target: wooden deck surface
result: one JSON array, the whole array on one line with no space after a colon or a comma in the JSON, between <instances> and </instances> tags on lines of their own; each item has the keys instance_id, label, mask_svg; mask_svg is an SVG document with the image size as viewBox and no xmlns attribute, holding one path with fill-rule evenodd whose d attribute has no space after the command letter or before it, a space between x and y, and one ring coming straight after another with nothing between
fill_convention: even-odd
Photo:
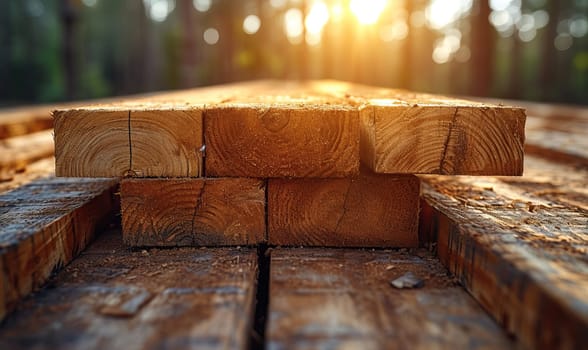
<instances>
[{"instance_id":1,"label":"wooden deck surface","mask_svg":"<svg viewBox=\"0 0 588 350\"><path fill-rule=\"evenodd\" d=\"M507 349L513 348L514 344L469 295L465 292L431 253L425 250L403 251L391 250L295 249L277 249L271 251L267 349ZM390 283L406 274L411 273L423 282L422 287L411 289L397 289Z\"/></svg>"},{"instance_id":2,"label":"wooden deck surface","mask_svg":"<svg viewBox=\"0 0 588 350\"><path fill-rule=\"evenodd\" d=\"M16 313L5 321L0 329L0 348L7 349L244 349L249 341L257 273L257 255L255 249L223 248L213 249L184 248L161 250L129 251L122 244L120 231L110 231L102 234L95 243L49 282L47 287L22 303Z\"/></svg>"},{"instance_id":3,"label":"wooden deck surface","mask_svg":"<svg viewBox=\"0 0 588 350\"><path fill-rule=\"evenodd\" d=\"M129 250L122 245L120 231L98 232L98 240L58 274L64 263L53 265L45 260L35 260L54 276L43 286L44 277L31 286L33 293L21 303L10 302L16 309L0 324L0 348L102 348L106 347L153 348L175 347L192 348L307 348L328 347L341 349L358 347L379 348L409 343L413 348L585 348L588 344L588 260L588 157L584 136L588 123L587 109L521 103L528 111L524 176L519 178L421 177L423 185L419 240L421 245L432 248L435 256L421 250L296 249L192 248ZM27 192L27 185L52 174L53 158L33 156L0 180L0 193L15 189ZM5 139L47 129L49 124L34 118L15 128L19 121L0 117ZM407 270L424 280L424 287L412 290L396 289L389 283ZM13 203L1 202L0 211L27 209L12 196ZM1 294L18 285L3 278ZM8 243L5 225L0 225L0 239L4 247ZM55 194L53 208L68 194ZM70 252L72 258L81 248ZM52 253L61 249L48 247Z\"/></svg>"}]
</instances>

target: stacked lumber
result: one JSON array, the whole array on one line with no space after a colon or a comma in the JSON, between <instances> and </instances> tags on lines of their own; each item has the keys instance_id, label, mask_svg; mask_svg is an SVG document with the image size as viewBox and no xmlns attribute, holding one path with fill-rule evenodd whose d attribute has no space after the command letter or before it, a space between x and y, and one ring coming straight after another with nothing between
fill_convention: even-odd
<instances>
[{"instance_id":1,"label":"stacked lumber","mask_svg":"<svg viewBox=\"0 0 588 350\"><path fill-rule=\"evenodd\" d=\"M438 259L420 249L371 250L312 248L261 248L258 256L249 248L198 248L129 250L121 244L119 230L100 235L98 241L51 280L50 285L18 305L18 309L0 325L0 348L62 348L145 347L144 338L157 347L179 347L244 348L248 337L271 348L348 347L393 347L500 348L584 348L588 341L587 287L588 205L586 154L580 135L585 133L586 116L547 106L549 114L540 114L546 106L530 104L524 176L520 178L418 176L422 184L419 243L435 247ZM343 227L356 220L357 206L362 207L362 215L386 219L386 213L375 213L369 200L358 199L358 193L374 191L393 193L396 174L375 174L367 163L369 186L359 191L357 175L337 178L285 177L259 178L209 177L204 156L201 177L146 178L135 176L124 181L150 184L134 187L133 197L142 225L148 226L153 216L140 208L142 192L154 212L176 211L168 193L178 198L177 203L212 203L204 212L188 204L186 227L229 227L214 210L227 203L244 201L229 214L237 216L251 209L261 195L253 186L265 183L264 203L277 202L279 211L293 213L305 219L303 226L299 218L274 223L292 230L279 238L310 241L333 240L326 232L333 229L348 239L368 241L361 229L345 232ZM13 236L0 233L0 238L15 237L2 260L1 295L18 298L3 302L8 312L30 287L40 286L48 271L55 272L81 249L92 234L81 226L101 208L112 208L97 188L80 184L96 180L83 180L64 191L51 191L44 181L26 186L0 201L1 221L12 219ZM12 175L13 179L0 183L0 191L28 182L53 164L51 159L34 157ZM417 289L395 289L389 284L409 271L421 279ZM251 329L251 320L267 313L267 324ZM184 244L203 244L219 236L201 236L204 242L184 238ZM88 211L72 208L75 197L93 209ZM215 180L234 179L233 187L222 189ZM385 177L388 184L379 188L369 177ZM489 316L510 333L511 338L489 320ZM273 205L265 204L266 221ZM49 225L27 226L32 220ZM395 204L408 201L400 194ZM210 191L206 198L193 194ZM439 262L456 276L451 278ZM376 233L378 221L369 229ZM276 183L284 186L273 192Z\"/></svg>"},{"instance_id":2,"label":"stacked lumber","mask_svg":"<svg viewBox=\"0 0 588 350\"><path fill-rule=\"evenodd\" d=\"M521 109L330 81L318 81L303 83L260 81L185 91L129 100L124 103L95 105L54 111L56 170L57 176L84 177L123 177L121 188L123 235L125 242L131 246L250 245L266 242L275 245L414 247L418 244L419 180L413 174L521 175L522 169L525 114Z\"/></svg>"}]
</instances>

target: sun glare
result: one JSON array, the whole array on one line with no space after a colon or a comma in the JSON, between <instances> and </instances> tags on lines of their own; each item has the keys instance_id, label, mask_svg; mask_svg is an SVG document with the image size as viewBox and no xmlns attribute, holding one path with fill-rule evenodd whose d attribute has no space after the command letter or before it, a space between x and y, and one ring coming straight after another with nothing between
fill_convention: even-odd
<instances>
[{"instance_id":1,"label":"sun glare","mask_svg":"<svg viewBox=\"0 0 588 350\"><path fill-rule=\"evenodd\" d=\"M427 21L432 28L437 29L441 29L448 26L470 11L473 5L472 0L455 0L451 1L439 0L433 0L426 9L425 13Z\"/></svg>"},{"instance_id":2,"label":"sun glare","mask_svg":"<svg viewBox=\"0 0 588 350\"><path fill-rule=\"evenodd\" d=\"M303 29L303 16L302 12L298 9L292 8L287 11L284 16L284 30L286 34L288 39L292 44L296 44L300 43L302 39Z\"/></svg>"},{"instance_id":3,"label":"sun glare","mask_svg":"<svg viewBox=\"0 0 588 350\"><path fill-rule=\"evenodd\" d=\"M321 32L323 28L329 20L329 12L328 8L324 2L319 1L314 3L305 19L305 24L306 28L310 33L317 34Z\"/></svg>"},{"instance_id":4,"label":"sun glare","mask_svg":"<svg viewBox=\"0 0 588 350\"><path fill-rule=\"evenodd\" d=\"M387 0L351 0L350 5L350 9L360 23L366 25L372 24L376 23L387 4Z\"/></svg>"}]
</instances>

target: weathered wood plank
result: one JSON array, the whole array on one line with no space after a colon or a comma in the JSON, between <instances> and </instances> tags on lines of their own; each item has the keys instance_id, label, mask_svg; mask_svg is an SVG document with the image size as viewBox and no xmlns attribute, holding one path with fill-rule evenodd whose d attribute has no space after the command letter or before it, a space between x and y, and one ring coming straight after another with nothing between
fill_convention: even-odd
<instances>
[{"instance_id":1,"label":"weathered wood plank","mask_svg":"<svg viewBox=\"0 0 588 350\"><path fill-rule=\"evenodd\" d=\"M538 156L545 157L551 160L563 163L576 164L588 168L588 111L584 115L572 116L567 118L560 116L547 116L541 117L529 116L527 124L527 139L525 147L526 153L530 153Z\"/></svg>"},{"instance_id":2,"label":"weathered wood plank","mask_svg":"<svg viewBox=\"0 0 588 350\"><path fill-rule=\"evenodd\" d=\"M0 295L0 318L13 309L19 300L44 283L52 272L60 268L73 259L92 239L96 227L110 215L113 207L113 195L116 182L111 180L103 180L57 179L53 178L36 181L4 194L0 196L0 259L1 263L0 278L3 289Z\"/></svg>"},{"instance_id":3,"label":"weathered wood plank","mask_svg":"<svg viewBox=\"0 0 588 350\"><path fill-rule=\"evenodd\" d=\"M417 247L418 241L419 182L417 177L410 175L377 175L365 169L359 177L343 179L269 179L268 184L268 242L274 245L303 246L389 247Z\"/></svg>"},{"instance_id":4,"label":"weathered wood plank","mask_svg":"<svg viewBox=\"0 0 588 350\"><path fill-rule=\"evenodd\" d=\"M492 316L530 348L551 348L566 349L581 348L588 344L588 275L588 173L562 168L555 170L557 177L550 177L548 172L559 166L551 164L551 169L539 167L535 172L537 177L527 176L520 178L423 178L423 196L433 209L429 211L432 230L438 241L437 248L440 259Z\"/></svg>"},{"instance_id":5,"label":"weathered wood plank","mask_svg":"<svg viewBox=\"0 0 588 350\"><path fill-rule=\"evenodd\" d=\"M0 193L2 193L11 190L42 177L47 177L54 176L55 162L54 157L48 157L28 164L23 172L17 172L0 180Z\"/></svg>"},{"instance_id":6,"label":"weathered wood plank","mask_svg":"<svg viewBox=\"0 0 588 350\"><path fill-rule=\"evenodd\" d=\"M119 177L126 176L149 177L199 177L202 172L202 110L169 110L131 109L123 110L124 106L119 107L78 109L54 112L55 126L55 141L56 171L57 176L87 177Z\"/></svg>"},{"instance_id":7,"label":"weathered wood plank","mask_svg":"<svg viewBox=\"0 0 588 350\"><path fill-rule=\"evenodd\" d=\"M11 179L16 173L24 171L29 164L44 158L52 156L54 151L53 138L51 130L47 130L27 135L14 137L2 140L0 140L0 181Z\"/></svg>"},{"instance_id":8,"label":"weathered wood plank","mask_svg":"<svg viewBox=\"0 0 588 350\"><path fill-rule=\"evenodd\" d=\"M122 219L124 242L132 246L191 246L250 245L266 241L265 206L265 180L242 178L208 178L206 179L126 179L121 182Z\"/></svg>"},{"instance_id":9,"label":"weathered wood plank","mask_svg":"<svg viewBox=\"0 0 588 350\"><path fill-rule=\"evenodd\" d=\"M52 280L50 286L22 303L17 312L7 318L0 328L0 349L159 349L170 348L193 349L247 349L256 288L257 258L255 249L221 248L212 249L184 248L133 252L125 249L120 240L120 231L102 234L93 245Z\"/></svg>"},{"instance_id":10,"label":"weathered wood plank","mask_svg":"<svg viewBox=\"0 0 588 350\"><path fill-rule=\"evenodd\" d=\"M0 139L3 139L38 132L44 130L51 129L53 125L53 121L51 117L51 111L56 107L51 105L45 105L43 106L28 107L6 108L0 109Z\"/></svg>"},{"instance_id":11,"label":"weathered wood plank","mask_svg":"<svg viewBox=\"0 0 588 350\"><path fill-rule=\"evenodd\" d=\"M437 260L425 251L413 253L381 250L377 251L308 249L274 249L271 253L270 297L268 327L266 334L268 349L346 349L350 348L379 349L507 349L514 346L503 332L463 289L447 275L446 271ZM424 287L417 289L395 289L389 282L408 272L424 280Z\"/></svg>"}]
</instances>

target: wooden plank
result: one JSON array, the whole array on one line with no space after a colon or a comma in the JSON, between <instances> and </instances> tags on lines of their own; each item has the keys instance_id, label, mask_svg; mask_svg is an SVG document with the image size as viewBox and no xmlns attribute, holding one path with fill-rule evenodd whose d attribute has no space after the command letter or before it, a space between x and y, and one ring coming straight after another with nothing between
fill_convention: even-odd
<instances>
[{"instance_id":1,"label":"wooden plank","mask_svg":"<svg viewBox=\"0 0 588 350\"><path fill-rule=\"evenodd\" d=\"M377 349L508 349L514 346L503 332L463 289L452 279L448 277L447 272L431 254L421 249L413 253L387 250L370 251L331 249L274 249L271 253L270 295L268 327L266 334L268 349L345 349L354 348ZM424 287L416 289L395 289L389 283L408 272L424 280Z\"/></svg>"},{"instance_id":2,"label":"wooden plank","mask_svg":"<svg viewBox=\"0 0 588 350\"><path fill-rule=\"evenodd\" d=\"M435 95L413 93L406 91L372 87L338 82L327 81L318 83L315 89L340 98L344 97L359 107L361 128L361 160L377 173L418 173L464 175L521 175L523 168L523 153L525 114L523 109L462 100Z\"/></svg>"},{"instance_id":3,"label":"wooden plank","mask_svg":"<svg viewBox=\"0 0 588 350\"><path fill-rule=\"evenodd\" d=\"M256 179L240 178L209 178L205 179L126 179L122 181L121 188L123 234L125 243L134 246L193 246L250 245L266 241L265 206L265 181Z\"/></svg>"},{"instance_id":4,"label":"wooden plank","mask_svg":"<svg viewBox=\"0 0 588 350\"><path fill-rule=\"evenodd\" d=\"M113 206L113 194L116 182L111 180L103 180L57 179L53 178L36 181L4 194L0 196L0 261L0 278L2 287L0 297L0 319L13 309L18 301L44 283L52 272L59 269L73 259L91 240L95 230L111 213Z\"/></svg>"},{"instance_id":5,"label":"wooden plank","mask_svg":"<svg viewBox=\"0 0 588 350\"><path fill-rule=\"evenodd\" d=\"M11 190L42 177L47 177L54 176L55 162L54 157L49 157L31 163L27 165L24 171L15 173L0 180L0 194L7 191Z\"/></svg>"},{"instance_id":6,"label":"wooden plank","mask_svg":"<svg viewBox=\"0 0 588 350\"><path fill-rule=\"evenodd\" d=\"M24 171L29 164L44 158L52 156L54 151L53 138L51 130L47 130L27 135L14 137L2 140L0 140L0 181L11 179L16 173Z\"/></svg>"},{"instance_id":7,"label":"wooden plank","mask_svg":"<svg viewBox=\"0 0 588 350\"><path fill-rule=\"evenodd\" d=\"M492 316L530 348L553 348L564 349L581 348L588 344L588 274L588 182L588 172L551 165L551 169L540 167L534 171L540 176L527 175L521 178L423 178L423 195L432 208L428 220L438 241L437 248L440 259ZM555 171L556 177L550 178L549 171Z\"/></svg>"},{"instance_id":8,"label":"wooden plank","mask_svg":"<svg viewBox=\"0 0 588 350\"><path fill-rule=\"evenodd\" d=\"M300 246L395 247L416 247L418 243L419 181L417 177L410 175L378 175L365 170L358 178L334 179L269 179L268 184L268 239L270 244L277 245Z\"/></svg>"},{"instance_id":9,"label":"wooden plank","mask_svg":"<svg viewBox=\"0 0 588 350\"><path fill-rule=\"evenodd\" d=\"M44 105L42 106L28 107L6 108L0 109L0 139L3 139L38 132L44 130L51 129L53 125L53 121L51 117L51 111L56 107L51 105Z\"/></svg>"},{"instance_id":10,"label":"wooden plank","mask_svg":"<svg viewBox=\"0 0 588 350\"><path fill-rule=\"evenodd\" d=\"M210 249L186 248L140 251L128 251L121 243L119 230L102 235L89 249L51 280L51 288L46 288L21 304L18 311L6 319L0 327L0 348L5 349L145 349L179 348L184 349L246 349L251 325L256 286L257 258L255 249L222 248Z\"/></svg>"},{"instance_id":11,"label":"wooden plank","mask_svg":"<svg viewBox=\"0 0 588 350\"><path fill-rule=\"evenodd\" d=\"M465 175L522 175L524 126L525 116L523 110L501 107L473 106L468 103L449 102L445 105L437 105L415 104L411 106L389 106L380 102L371 104L361 110L362 142L362 157L374 171L382 173L419 173Z\"/></svg>"},{"instance_id":12,"label":"wooden plank","mask_svg":"<svg viewBox=\"0 0 588 350\"><path fill-rule=\"evenodd\" d=\"M253 105L251 103L244 106L238 101L207 110L205 119L206 159L207 176L276 177L345 177L358 174L359 168L359 128L357 112L348 106L304 102L293 99L287 102L281 102L276 97L275 101Z\"/></svg>"},{"instance_id":13,"label":"wooden plank","mask_svg":"<svg viewBox=\"0 0 588 350\"><path fill-rule=\"evenodd\" d=\"M547 158L551 160L563 163L570 163L579 165L588 168L588 111L582 115L566 117L561 116L541 117L529 116L527 124L527 139L525 147L525 152Z\"/></svg>"},{"instance_id":14,"label":"wooden plank","mask_svg":"<svg viewBox=\"0 0 588 350\"><path fill-rule=\"evenodd\" d=\"M102 107L54 112L55 123L56 171L57 176L89 177L118 177L127 176L150 177L199 177L202 172L202 113L199 109L189 110L175 110L163 111L155 109L128 109Z\"/></svg>"}]
</instances>

